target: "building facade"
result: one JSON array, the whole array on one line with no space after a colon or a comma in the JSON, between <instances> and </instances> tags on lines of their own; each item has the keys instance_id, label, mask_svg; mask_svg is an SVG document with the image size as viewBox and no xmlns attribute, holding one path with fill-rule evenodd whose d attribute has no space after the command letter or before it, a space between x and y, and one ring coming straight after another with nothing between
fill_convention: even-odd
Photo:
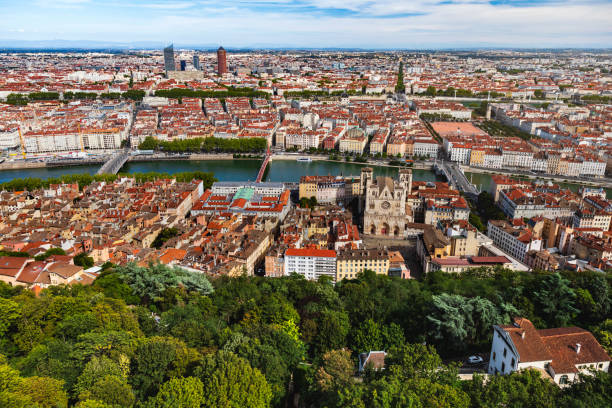
<instances>
[{"instance_id":1,"label":"building facade","mask_svg":"<svg viewBox=\"0 0 612 408\"><path fill-rule=\"evenodd\" d=\"M312 280L317 280L323 276L330 277L334 282L336 279L336 251L323 249L299 248L290 248L286 250L284 258L284 271L285 275L289 275L295 273L302 275L307 279Z\"/></svg>"},{"instance_id":2,"label":"building facade","mask_svg":"<svg viewBox=\"0 0 612 408\"><path fill-rule=\"evenodd\" d=\"M371 167L362 169L361 182L364 186L365 197L364 210L364 232L367 234L384 236L403 237L406 229L407 216L406 209L406 197L412 193L412 171L408 169L400 169L399 174L399 179L395 180L390 177L378 177L374 180Z\"/></svg>"}]
</instances>

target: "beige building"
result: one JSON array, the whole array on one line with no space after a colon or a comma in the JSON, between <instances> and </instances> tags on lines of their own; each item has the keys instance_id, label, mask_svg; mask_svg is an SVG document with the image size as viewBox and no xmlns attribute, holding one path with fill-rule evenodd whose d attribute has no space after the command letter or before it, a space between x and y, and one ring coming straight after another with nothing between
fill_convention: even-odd
<instances>
[{"instance_id":1,"label":"beige building","mask_svg":"<svg viewBox=\"0 0 612 408\"><path fill-rule=\"evenodd\" d=\"M358 273L368 270L374 271L375 273L387 275L389 271L390 259L390 255L388 250L374 249L364 250L366 249L356 249L358 250L347 249L337 253L336 282L346 279L351 279L356 278Z\"/></svg>"},{"instance_id":2,"label":"beige building","mask_svg":"<svg viewBox=\"0 0 612 408\"><path fill-rule=\"evenodd\" d=\"M390 177L381 177L373 178L373 170L370 168L363 168L361 176L361 182L364 193L364 202L362 207L364 211L364 233L372 235L403 237L405 234L407 221L413 221L407 219L407 210L406 197L412 193L412 171L408 169L400 169L399 174L399 179L395 180Z\"/></svg>"},{"instance_id":3,"label":"beige building","mask_svg":"<svg viewBox=\"0 0 612 408\"><path fill-rule=\"evenodd\" d=\"M343 153L362 154L367 143L368 139L363 130L359 128L352 128L346 132L340 141L339 146L339 151Z\"/></svg>"},{"instance_id":4,"label":"beige building","mask_svg":"<svg viewBox=\"0 0 612 408\"><path fill-rule=\"evenodd\" d=\"M532 250L527 253L525 258L525 262L530 268L539 270L548 271L554 271L559 269L559 262L557 258L547 250L539 250L541 251Z\"/></svg>"}]
</instances>

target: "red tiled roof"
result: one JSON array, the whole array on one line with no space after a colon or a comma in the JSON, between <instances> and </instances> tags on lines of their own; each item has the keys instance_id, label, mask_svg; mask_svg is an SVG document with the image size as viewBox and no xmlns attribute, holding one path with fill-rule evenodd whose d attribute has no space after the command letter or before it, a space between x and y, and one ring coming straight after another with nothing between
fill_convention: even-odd
<instances>
[{"instance_id":1,"label":"red tiled roof","mask_svg":"<svg viewBox=\"0 0 612 408\"><path fill-rule=\"evenodd\" d=\"M523 318L514 318L515 325L504 325L500 326L510 337L518 352L521 363L540 361L548 361L552 360L552 356L547 347L544 343L530 320Z\"/></svg>"},{"instance_id":2,"label":"red tiled roof","mask_svg":"<svg viewBox=\"0 0 612 408\"><path fill-rule=\"evenodd\" d=\"M577 372L576 365L602 362L611 360L607 353L590 332L578 327L568 327L564 328L558 328L538 330L538 333L549 350L552 356L552 361L551 365L556 374L563 373L572 373ZM580 343L580 348L579 353L577 347Z\"/></svg>"}]
</instances>

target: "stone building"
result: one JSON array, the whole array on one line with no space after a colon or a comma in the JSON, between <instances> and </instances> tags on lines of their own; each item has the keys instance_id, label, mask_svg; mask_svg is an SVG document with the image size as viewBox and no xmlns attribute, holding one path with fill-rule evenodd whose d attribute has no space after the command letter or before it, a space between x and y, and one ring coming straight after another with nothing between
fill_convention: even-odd
<instances>
[{"instance_id":1,"label":"stone building","mask_svg":"<svg viewBox=\"0 0 612 408\"><path fill-rule=\"evenodd\" d=\"M407 217L406 205L406 197L412 193L412 171L408 169L400 169L398 180L388 177L378 177L374 180L372 168L363 168L361 173L362 197L362 207L364 215L364 233L372 235L399 237L405 236L406 223L413 221Z\"/></svg>"}]
</instances>

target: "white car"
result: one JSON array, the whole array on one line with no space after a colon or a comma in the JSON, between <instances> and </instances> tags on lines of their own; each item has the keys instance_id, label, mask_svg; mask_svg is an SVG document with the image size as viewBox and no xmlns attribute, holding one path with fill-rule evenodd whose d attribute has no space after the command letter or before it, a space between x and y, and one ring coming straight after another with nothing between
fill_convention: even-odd
<instances>
[{"instance_id":1,"label":"white car","mask_svg":"<svg viewBox=\"0 0 612 408\"><path fill-rule=\"evenodd\" d=\"M484 362L483 358L479 356L473 355L468 358L468 363L471 364L479 364Z\"/></svg>"}]
</instances>

